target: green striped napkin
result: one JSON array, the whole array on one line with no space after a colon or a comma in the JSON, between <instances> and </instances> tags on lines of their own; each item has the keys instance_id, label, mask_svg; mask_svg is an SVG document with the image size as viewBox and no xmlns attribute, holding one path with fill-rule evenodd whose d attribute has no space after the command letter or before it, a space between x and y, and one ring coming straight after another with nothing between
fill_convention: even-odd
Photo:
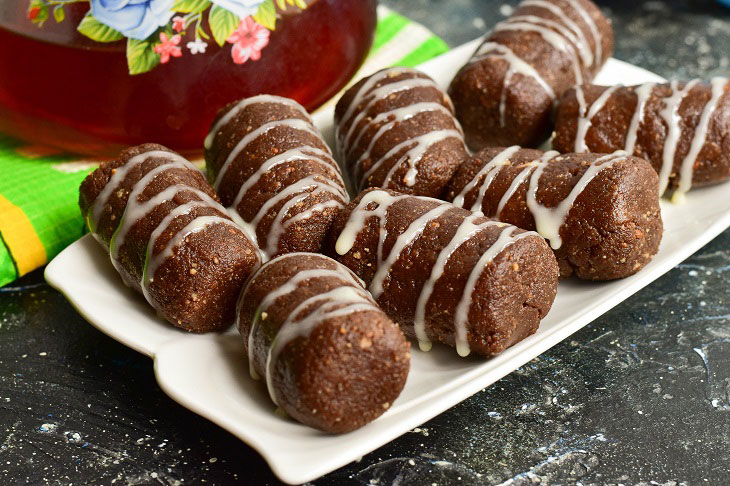
<instances>
[{"instance_id":1,"label":"green striped napkin","mask_svg":"<svg viewBox=\"0 0 730 486\"><path fill-rule=\"evenodd\" d=\"M31 146L4 136L0 137L0 191L0 285L4 285L46 263L69 244L79 238L84 232L84 224L78 205L78 186L95 162L75 160L67 155L57 155L54 149Z\"/></svg>"},{"instance_id":2,"label":"green striped napkin","mask_svg":"<svg viewBox=\"0 0 730 486\"><path fill-rule=\"evenodd\" d=\"M412 67L447 51L448 47L445 42L422 25L412 21L383 6L378 6L378 19L373 46L358 74L353 79L353 83L361 77L388 66L405 66ZM339 97L335 97L330 101L335 101Z\"/></svg>"},{"instance_id":3,"label":"green striped napkin","mask_svg":"<svg viewBox=\"0 0 730 486\"><path fill-rule=\"evenodd\" d=\"M34 146L0 135L0 198L0 282L0 287L45 264L64 248L84 234L85 229L78 205L78 188L80 183L97 162L63 154L52 148ZM378 7L378 20L373 47L355 80L378 69L393 65L413 66L447 51L447 45L426 28L384 7ZM337 95L328 103L336 103Z\"/></svg>"}]
</instances>

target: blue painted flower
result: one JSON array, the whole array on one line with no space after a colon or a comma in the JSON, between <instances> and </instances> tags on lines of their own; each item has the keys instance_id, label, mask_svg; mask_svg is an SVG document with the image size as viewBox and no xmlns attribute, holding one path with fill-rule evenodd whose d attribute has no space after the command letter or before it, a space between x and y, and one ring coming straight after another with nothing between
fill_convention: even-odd
<instances>
[{"instance_id":1,"label":"blue painted flower","mask_svg":"<svg viewBox=\"0 0 730 486\"><path fill-rule=\"evenodd\" d=\"M161 26L166 25L174 14L172 7L174 0L90 0L92 15L98 20L108 26L120 32L127 37L140 40L144 40Z\"/></svg>"},{"instance_id":2,"label":"blue painted flower","mask_svg":"<svg viewBox=\"0 0 730 486\"><path fill-rule=\"evenodd\" d=\"M260 6L266 0L210 0L215 4L233 13L242 19L255 14Z\"/></svg>"}]
</instances>

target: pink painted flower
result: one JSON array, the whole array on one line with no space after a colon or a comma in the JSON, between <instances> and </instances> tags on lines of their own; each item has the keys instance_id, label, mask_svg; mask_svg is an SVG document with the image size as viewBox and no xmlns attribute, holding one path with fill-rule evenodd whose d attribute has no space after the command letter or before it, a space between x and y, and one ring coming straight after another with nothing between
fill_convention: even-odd
<instances>
[{"instance_id":1,"label":"pink painted flower","mask_svg":"<svg viewBox=\"0 0 730 486\"><path fill-rule=\"evenodd\" d=\"M172 20L172 27L174 31L178 32L182 32L185 28L185 20L183 17L179 16L175 16Z\"/></svg>"},{"instance_id":2,"label":"pink painted flower","mask_svg":"<svg viewBox=\"0 0 730 486\"><path fill-rule=\"evenodd\" d=\"M269 42L270 31L263 26L255 22L250 15L241 20L238 27L230 36L226 41L233 44L231 52L233 61L237 64L242 64L250 59L255 61L261 58L261 51Z\"/></svg>"},{"instance_id":3,"label":"pink painted flower","mask_svg":"<svg viewBox=\"0 0 730 486\"><path fill-rule=\"evenodd\" d=\"M167 63L171 57L180 57L182 54L181 48L177 46L181 40L181 36L177 34L168 39L168 37L163 31L160 35L161 44L155 45L153 50L160 55L160 62L163 64Z\"/></svg>"}]
</instances>

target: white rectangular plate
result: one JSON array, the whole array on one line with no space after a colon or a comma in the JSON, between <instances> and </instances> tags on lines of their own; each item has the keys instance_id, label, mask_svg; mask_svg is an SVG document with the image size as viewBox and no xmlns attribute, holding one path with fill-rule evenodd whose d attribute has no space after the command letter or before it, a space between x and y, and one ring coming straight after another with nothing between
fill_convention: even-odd
<instances>
[{"instance_id":1,"label":"white rectangular plate","mask_svg":"<svg viewBox=\"0 0 730 486\"><path fill-rule=\"evenodd\" d=\"M289 483L302 483L328 473L370 452L481 390L550 348L656 279L698 250L730 225L730 200L726 184L691 192L685 205L675 206L662 201L665 232L660 252L652 262L637 275L623 280L600 284L574 280L561 281L553 309L542 323L538 332L492 359L460 358L453 349L437 346L429 353L420 352L414 345L410 374L404 390L391 409L377 420L357 431L341 436L326 435L275 414L264 385L250 379L240 337L232 330L224 334L192 335L176 329L159 319L141 297L123 285L104 252L89 235L72 244L48 265L45 275L48 282L64 294L85 318L103 332L122 343L153 358L157 379L162 389L179 403L225 428L256 449L265 459L278 477ZM475 48L475 40L423 65L422 69L445 86ZM630 84L661 80L657 75L611 58L595 82L607 84ZM316 122L331 141L333 113L330 109L316 114Z\"/></svg>"}]
</instances>

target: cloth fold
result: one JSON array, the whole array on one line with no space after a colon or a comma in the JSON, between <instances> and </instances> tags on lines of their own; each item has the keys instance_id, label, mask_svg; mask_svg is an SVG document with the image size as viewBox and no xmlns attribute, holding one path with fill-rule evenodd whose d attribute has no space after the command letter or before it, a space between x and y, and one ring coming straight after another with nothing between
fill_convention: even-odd
<instances>
[{"instance_id":1,"label":"cloth fold","mask_svg":"<svg viewBox=\"0 0 730 486\"><path fill-rule=\"evenodd\" d=\"M45 264L67 246L82 236L86 230L78 205L78 187L85 176L98 164L94 161L81 159L77 156L63 154L52 148L32 146L0 134L0 226L0 287ZM421 25L380 5L374 42L370 53L353 81L378 69L394 65L413 66L447 51L448 47L441 39ZM335 103L338 95L327 103Z\"/></svg>"}]
</instances>

